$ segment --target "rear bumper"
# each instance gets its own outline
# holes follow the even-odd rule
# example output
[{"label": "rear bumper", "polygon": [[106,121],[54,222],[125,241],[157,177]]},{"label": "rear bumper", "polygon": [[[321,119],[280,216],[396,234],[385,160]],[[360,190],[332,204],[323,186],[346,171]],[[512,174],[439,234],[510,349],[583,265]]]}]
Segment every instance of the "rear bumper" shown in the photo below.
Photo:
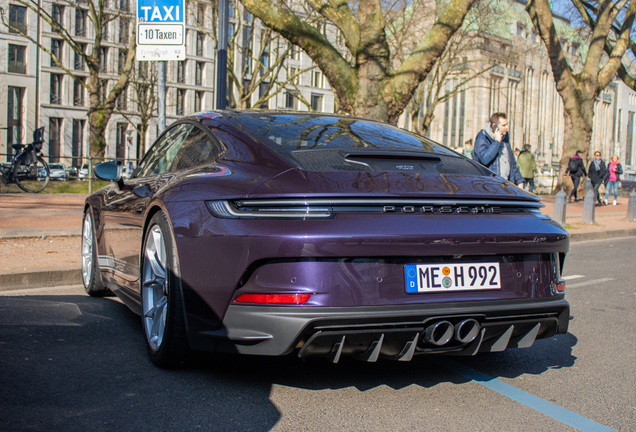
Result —
[{"label": "rear bumper", "polygon": [[[479,352],[503,351],[507,348],[519,348],[532,346],[534,340],[567,333],[569,317],[569,303],[561,296],[548,299],[507,300],[415,305],[355,307],[300,307],[232,305],[228,308],[221,329],[212,331],[192,332],[188,334],[192,349],[259,355],[285,355],[300,347],[299,357],[323,356],[337,362],[341,356],[352,356],[371,361],[381,358],[390,358],[403,361],[410,360],[414,355],[439,353],[459,355],[473,355]],[[422,340],[423,333],[429,325],[444,320],[454,325],[469,318],[479,322],[479,335],[470,343],[461,343],[453,339],[442,346],[434,346]]]}]

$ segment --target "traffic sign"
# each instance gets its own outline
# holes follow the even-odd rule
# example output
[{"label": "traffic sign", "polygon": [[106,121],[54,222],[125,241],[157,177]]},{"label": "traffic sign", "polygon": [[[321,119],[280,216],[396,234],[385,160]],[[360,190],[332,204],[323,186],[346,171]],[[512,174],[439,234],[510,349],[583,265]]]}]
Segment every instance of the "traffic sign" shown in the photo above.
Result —
[{"label": "traffic sign", "polygon": [[186,12],[185,5],[185,0],[137,0],[137,61],[152,61],[181,60],[185,59],[185,16]]}]

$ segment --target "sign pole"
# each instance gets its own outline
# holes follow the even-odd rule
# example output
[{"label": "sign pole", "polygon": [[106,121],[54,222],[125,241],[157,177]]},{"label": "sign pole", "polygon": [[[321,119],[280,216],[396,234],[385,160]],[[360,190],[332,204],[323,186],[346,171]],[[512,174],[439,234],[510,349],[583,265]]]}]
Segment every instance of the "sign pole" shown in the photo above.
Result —
[{"label": "sign pole", "polygon": [[167,61],[158,61],[158,92],[157,96],[158,122],[158,136],[165,130],[166,126],[166,77]]},{"label": "sign pole", "polygon": [[219,0],[218,7],[219,19],[217,41],[217,69],[216,92],[216,109],[226,109],[227,101],[227,56],[228,34],[229,10],[229,0]]}]

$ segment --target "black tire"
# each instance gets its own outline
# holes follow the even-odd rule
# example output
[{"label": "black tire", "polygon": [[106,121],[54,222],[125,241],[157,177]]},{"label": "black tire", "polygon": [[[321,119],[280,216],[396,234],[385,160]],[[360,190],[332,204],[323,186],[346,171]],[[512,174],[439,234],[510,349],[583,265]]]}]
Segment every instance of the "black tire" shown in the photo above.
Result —
[{"label": "black tire", "polygon": [[98,260],[94,223],[91,211],[87,210],[84,214],[82,227],[81,260],[81,269],[83,282],[86,293],[93,297],[103,297],[111,294],[110,290],[104,286],[101,277]]},{"label": "black tire", "polygon": [[[188,362],[192,359],[193,353],[189,346],[186,334],[184,312],[182,301],[180,281],[176,274],[178,274],[175,247],[170,225],[162,212],[158,212],[152,218],[145,233],[141,261],[141,274],[140,283],[142,324],[147,348],[151,361],[159,367],[173,367]],[[160,247],[163,240],[164,250]]]},{"label": "black tire", "polygon": [[[50,179],[50,170],[48,165],[42,158],[38,156],[36,162],[24,165],[22,159],[17,159],[14,166],[13,177],[16,183],[23,191],[27,192],[36,193],[42,191],[47,186]],[[39,176],[42,169],[44,172],[44,177]]]}]

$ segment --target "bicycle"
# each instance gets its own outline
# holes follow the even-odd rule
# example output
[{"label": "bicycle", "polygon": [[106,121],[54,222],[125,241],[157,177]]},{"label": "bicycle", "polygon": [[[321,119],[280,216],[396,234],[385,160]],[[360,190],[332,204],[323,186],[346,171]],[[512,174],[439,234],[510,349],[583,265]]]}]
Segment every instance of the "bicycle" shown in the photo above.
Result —
[{"label": "bicycle", "polygon": [[44,127],[34,130],[33,137],[33,143],[27,145],[19,144],[12,144],[12,148],[19,152],[12,160],[9,169],[0,169],[0,173],[1,181],[5,186],[14,183],[21,189],[26,192],[36,193],[41,191],[47,186],[50,179],[50,170],[47,164],[42,157],[37,154],[41,152],[44,139]]}]

